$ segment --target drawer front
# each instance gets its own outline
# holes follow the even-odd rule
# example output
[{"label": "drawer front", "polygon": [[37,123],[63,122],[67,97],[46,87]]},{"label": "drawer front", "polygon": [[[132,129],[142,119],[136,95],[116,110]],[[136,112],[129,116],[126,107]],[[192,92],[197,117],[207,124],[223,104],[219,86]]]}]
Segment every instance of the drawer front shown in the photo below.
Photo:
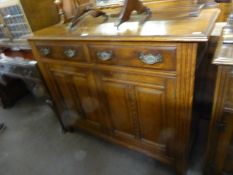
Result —
[{"label": "drawer front", "polygon": [[84,48],[81,44],[69,43],[53,43],[47,42],[45,43],[36,43],[36,46],[38,54],[40,57],[41,58],[55,59],[62,60],[71,61],[88,62],[85,60],[87,60],[85,55]]},{"label": "drawer front", "polygon": [[141,68],[152,68],[166,70],[175,70],[176,68],[176,46],[168,46],[142,45],[122,45],[124,44],[118,45],[92,44],[88,46],[91,57],[93,61],[94,62],[98,64],[116,65],[123,66],[129,66]]}]

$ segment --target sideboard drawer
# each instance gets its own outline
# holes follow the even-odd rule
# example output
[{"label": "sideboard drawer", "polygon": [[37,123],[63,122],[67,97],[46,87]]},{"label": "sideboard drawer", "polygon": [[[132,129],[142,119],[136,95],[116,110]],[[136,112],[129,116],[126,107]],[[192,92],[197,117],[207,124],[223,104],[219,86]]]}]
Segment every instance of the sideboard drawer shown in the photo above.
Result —
[{"label": "sideboard drawer", "polygon": [[59,59],[68,61],[72,61],[87,62],[83,46],[80,44],[71,44],[63,43],[59,44],[43,43],[38,43],[40,44],[36,44],[37,51],[40,58]]},{"label": "sideboard drawer", "polygon": [[87,47],[89,47],[89,51],[93,61],[94,62],[98,64],[118,65],[121,66],[129,66],[141,68],[151,68],[167,70],[175,70],[176,68],[176,46],[161,46],[144,44],[144,45],[140,44],[136,45],[109,45],[95,44],[91,44]]}]

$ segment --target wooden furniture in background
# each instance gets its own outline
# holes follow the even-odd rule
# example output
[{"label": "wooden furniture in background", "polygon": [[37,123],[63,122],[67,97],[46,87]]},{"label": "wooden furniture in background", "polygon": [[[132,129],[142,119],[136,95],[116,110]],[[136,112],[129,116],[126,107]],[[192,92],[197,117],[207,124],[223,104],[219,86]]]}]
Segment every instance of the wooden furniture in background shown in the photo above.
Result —
[{"label": "wooden furniture in background", "polygon": [[220,22],[226,22],[229,15],[233,9],[233,3],[231,0],[227,2],[219,2],[218,4],[221,11],[220,15],[219,16],[217,21]]},{"label": "wooden furniture in background", "polygon": [[[34,36],[29,41],[39,65],[41,71],[51,93],[65,128],[77,128],[86,131],[110,141],[141,152],[163,162],[175,167],[177,174],[185,174],[187,166],[187,158],[191,145],[191,141],[195,133],[194,126],[197,116],[192,116],[195,79],[198,75],[198,69],[202,54],[219,12],[217,9],[204,9],[198,17],[189,17],[188,14],[178,13],[172,15],[166,12],[166,6],[177,5],[177,2],[168,2],[164,5],[165,1],[161,7],[159,3],[151,3],[149,8],[153,9],[164,8],[164,13],[154,13],[150,20],[141,25],[137,22],[138,17],[133,15],[129,22],[122,24],[118,30],[115,26],[116,17],[110,17],[106,23],[102,23],[103,18],[94,19],[90,17],[81,22],[77,29],[71,32],[66,30],[67,25],[57,25],[34,33]],[[105,13],[118,13],[120,9],[107,9]]]},{"label": "wooden furniture in background", "polygon": [[55,4],[61,4],[58,6],[62,7],[63,10],[65,15],[65,18],[67,18],[67,20],[70,20],[78,14],[82,13],[82,12],[85,8],[89,6],[93,6],[95,3],[95,1],[93,0],[54,0]]},{"label": "wooden furniture in background", "polygon": [[217,66],[212,64],[212,61],[220,38],[222,33],[222,28],[227,24],[225,23],[220,22],[216,23],[208,42],[208,47],[206,52],[204,58],[200,64],[198,72],[199,76],[196,85],[195,89],[199,90],[195,91],[196,95],[195,94],[196,99],[194,99],[196,103],[196,108],[198,112],[202,119],[206,120],[210,120],[211,118],[212,110],[214,95],[217,73]]},{"label": "wooden furniture in background", "polygon": [[58,11],[58,13],[60,17],[60,22],[58,23],[62,24],[66,23],[68,18],[68,16],[69,15],[65,14],[65,10],[63,5],[63,1],[61,0],[55,0],[54,3],[56,4]]},{"label": "wooden furniture in background", "polygon": [[[77,9],[80,4],[79,4],[77,0],[59,0],[60,2],[61,4],[62,2],[62,8],[64,9],[65,15],[67,19],[70,19],[75,16],[76,12]],[[57,2],[57,0],[54,1]]]},{"label": "wooden furniture in background", "polygon": [[[233,174],[233,60],[232,62],[233,57],[232,52],[233,54],[233,44],[225,44],[224,43],[226,39],[222,38],[219,43],[216,53],[214,57],[213,64],[216,64],[218,67],[217,80],[215,88],[215,94],[213,110],[210,128],[209,133],[208,145],[207,154],[207,161],[206,174],[215,175],[227,175]],[[228,34],[228,43],[230,36],[233,43],[232,37],[231,37],[232,33],[224,34],[226,32],[223,32],[223,37],[227,37]]]}]

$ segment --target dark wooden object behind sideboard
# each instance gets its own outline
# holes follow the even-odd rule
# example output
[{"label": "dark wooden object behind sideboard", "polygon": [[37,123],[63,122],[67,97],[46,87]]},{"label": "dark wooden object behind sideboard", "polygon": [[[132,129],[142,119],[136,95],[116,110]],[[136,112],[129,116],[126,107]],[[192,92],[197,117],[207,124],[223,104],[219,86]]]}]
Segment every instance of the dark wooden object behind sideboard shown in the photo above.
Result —
[{"label": "dark wooden object behind sideboard", "polygon": [[22,50],[14,51],[10,49],[4,49],[3,53],[7,56],[12,58],[19,57],[26,59],[33,60],[34,60],[34,57],[31,50]]},{"label": "dark wooden object behind sideboard", "polygon": [[232,52],[233,54],[233,48],[232,44],[223,44],[221,40],[214,58],[213,63],[217,65],[218,67],[217,79],[215,89],[215,94],[213,110],[210,128],[209,133],[208,145],[207,154],[207,159],[206,174],[213,175],[233,174],[233,60],[232,62],[233,57]]}]

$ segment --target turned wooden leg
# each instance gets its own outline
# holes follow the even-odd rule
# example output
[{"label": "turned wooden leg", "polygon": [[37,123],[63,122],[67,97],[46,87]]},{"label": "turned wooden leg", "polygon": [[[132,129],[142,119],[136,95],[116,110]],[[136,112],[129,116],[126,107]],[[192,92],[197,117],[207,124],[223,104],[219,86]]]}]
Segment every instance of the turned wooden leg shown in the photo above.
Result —
[{"label": "turned wooden leg", "polygon": [[176,173],[176,175],[186,175],[187,173],[187,169],[186,164],[188,163],[181,160],[178,160],[176,163],[175,167]]},{"label": "turned wooden leg", "polygon": [[187,174],[188,166],[188,159],[187,157],[188,153],[187,148],[183,143],[185,142],[181,141],[180,143],[177,143],[175,153],[176,151],[175,156],[175,167],[176,175],[185,175]]}]

